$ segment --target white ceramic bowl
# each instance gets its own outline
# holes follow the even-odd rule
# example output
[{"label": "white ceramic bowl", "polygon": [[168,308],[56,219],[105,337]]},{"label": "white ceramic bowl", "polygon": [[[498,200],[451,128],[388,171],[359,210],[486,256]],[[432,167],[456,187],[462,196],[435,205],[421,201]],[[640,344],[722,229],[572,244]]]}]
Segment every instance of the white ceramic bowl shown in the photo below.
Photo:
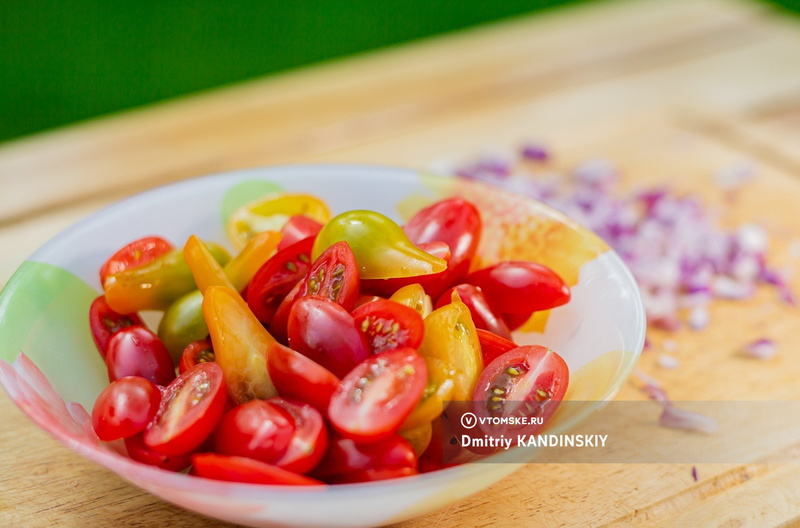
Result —
[{"label": "white ceramic bowl", "polygon": [[[88,414],[98,393],[107,385],[106,369],[92,341],[87,318],[90,303],[100,290],[98,270],[103,261],[125,242],[156,233],[178,245],[195,233],[207,239],[225,243],[224,220],[237,206],[277,189],[312,193],[326,200],[334,214],[351,209],[374,209],[402,222],[424,205],[446,196],[461,195],[477,204],[484,220],[484,235],[479,253],[484,264],[506,259],[536,260],[554,268],[573,286],[571,303],[533,318],[515,337],[519,342],[544,344],[559,352],[569,364],[572,379],[568,399],[586,401],[552,424],[550,432],[566,431],[614,396],[633,368],[643,345],[645,321],[637,285],[620,259],[595,235],[543,204],[477,183],[425,175],[408,170],[382,167],[325,165],[261,168],[194,179],[142,193],[89,216],[52,239],[26,261],[0,293],[0,381],[12,398],[33,421],[72,449],[117,473],[123,478],[172,503],[212,517],[251,526],[366,527],[402,521],[453,503],[494,483],[517,468],[513,463],[467,464],[418,476],[367,484],[340,485],[308,490],[287,487],[218,482],[172,473],[134,462],[96,440]],[[500,453],[494,459],[501,462],[509,453]]]}]

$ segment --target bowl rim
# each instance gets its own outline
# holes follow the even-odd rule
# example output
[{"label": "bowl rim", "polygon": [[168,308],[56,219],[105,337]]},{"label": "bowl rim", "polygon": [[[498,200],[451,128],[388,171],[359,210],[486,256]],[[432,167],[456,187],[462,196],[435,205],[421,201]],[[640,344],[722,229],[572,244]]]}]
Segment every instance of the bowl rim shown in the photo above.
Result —
[{"label": "bowl rim", "polygon": [[[199,492],[222,496],[235,494],[244,498],[263,498],[265,492],[280,498],[347,493],[355,492],[380,495],[414,483],[434,484],[438,481],[449,481],[453,475],[479,472],[485,464],[522,465],[531,461],[514,460],[515,449],[494,454],[479,462],[466,463],[421,474],[379,481],[315,486],[294,486],[217,481],[165,470],[138,462],[105,448],[78,441],[65,432],[46,427],[15,401],[24,414],[52,436],[74,451],[111,470],[124,479],[139,484],[138,478],[157,481],[183,491]],[[98,217],[131,206],[148,197],[204,182],[230,179],[234,180],[250,174],[256,177],[268,176],[272,173],[301,172],[308,175],[331,177],[331,172],[350,171],[367,175],[380,171],[383,178],[392,177],[399,179],[418,178],[438,180],[448,180],[454,177],[414,168],[375,164],[337,163],[318,163],[314,164],[284,164],[249,167],[207,174],[159,185],[117,200],[92,212],[71,224],[50,238],[29,256],[24,262],[44,260],[61,239],[71,236],[98,221]],[[634,369],[644,346],[646,325],[644,307],[640,291],[630,270],[618,254],[606,244],[606,252],[618,268],[624,280],[632,286],[637,335],[634,340],[638,345],[631,351],[623,351],[631,357],[614,375],[604,399],[596,401],[596,405],[581,412],[554,431],[561,431],[573,428],[614,398]],[[481,181],[465,180],[465,184],[486,188],[524,202],[533,202],[554,219],[573,226],[601,240],[594,232],[577,221],[538,199],[520,195],[504,188]],[[23,268],[18,268],[0,291],[0,301],[6,295],[6,288]],[[6,388],[0,375],[0,385]]]}]

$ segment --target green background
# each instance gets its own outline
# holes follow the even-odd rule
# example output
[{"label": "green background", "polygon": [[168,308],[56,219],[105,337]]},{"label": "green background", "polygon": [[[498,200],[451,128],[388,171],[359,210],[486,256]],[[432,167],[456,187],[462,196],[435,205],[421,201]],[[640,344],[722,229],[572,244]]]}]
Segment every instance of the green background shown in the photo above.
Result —
[{"label": "green background", "polygon": [[[141,1],[123,0],[0,0],[0,141],[103,114],[303,65],[483,23],[581,0],[284,0],[220,0],[208,2],[181,0]],[[800,8],[800,0],[779,0],[788,7]]]}]

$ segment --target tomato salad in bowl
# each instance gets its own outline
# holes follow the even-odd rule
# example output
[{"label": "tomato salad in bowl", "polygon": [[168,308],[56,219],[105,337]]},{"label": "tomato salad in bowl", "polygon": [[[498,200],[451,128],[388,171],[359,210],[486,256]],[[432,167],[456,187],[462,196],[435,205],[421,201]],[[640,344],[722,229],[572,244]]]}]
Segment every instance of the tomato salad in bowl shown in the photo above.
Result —
[{"label": "tomato salad in bowl", "polygon": [[[446,198],[421,209],[402,226],[377,211],[346,211],[330,219],[326,204],[313,195],[278,192],[243,206],[230,217],[227,232],[240,250],[232,259],[223,248],[192,235],[180,249],[156,235],[132,241],[109,257],[99,270],[104,292],[92,303],[89,313],[92,335],[107,366],[110,385],[100,393],[92,412],[94,430],[103,441],[124,440],[128,455],[136,461],[207,478],[263,484],[304,485],[364,482],[408,476],[445,467],[441,416],[450,401],[475,401],[478,415],[508,416],[513,402],[550,403],[550,415],[566,393],[569,377],[567,365],[557,353],[542,346],[514,344],[511,333],[538,312],[567,304],[571,289],[551,268],[532,261],[503,261],[476,270],[474,264],[483,226],[478,208],[465,198]],[[138,311],[165,310],[156,332],[146,327]]]},{"label": "tomato salad in bowl", "polygon": [[[158,497],[198,513],[249,526],[367,527],[403,521],[432,511],[476,493],[521,467],[534,453],[514,448],[484,458],[491,463],[461,463],[438,452],[450,444],[441,412],[451,415],[458,398],[472,400],[475,415],[515,412],[514,403],[530,383],[550,381],[534,399],[575,401],[570,415],[562,404],[546,425],[548,434],[568,431],[615,395],[634,367],[643,342],[644,314],[636,285],[620,258],[596,235],[538,201],[480,183],[433,176],[397,168],[345,165],[313,165],[253,169],[198,178],[150,190],[97,212],[62,232],[27,259],[0,292],[0,382],[13,400],[36,424],[72,449]],[[521,281],[548,268],[552,296],[532,296]],[[552,309],[525,302],[556,302],[569,301]],[[450,209],[454,222],[443,221],[442,209]]]}]

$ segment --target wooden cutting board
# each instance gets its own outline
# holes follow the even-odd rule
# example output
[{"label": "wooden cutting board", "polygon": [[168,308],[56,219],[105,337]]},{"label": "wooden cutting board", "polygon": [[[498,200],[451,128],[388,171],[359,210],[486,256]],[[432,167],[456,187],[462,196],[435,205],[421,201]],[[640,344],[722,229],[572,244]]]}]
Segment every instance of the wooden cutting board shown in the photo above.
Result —
[{"label": "wooden cutting board", "polygon": [[[800,224],[800,23],[771,12],[762,4],[723,0],[613,0],[527,17],[313,67],[62,129],[0,146],[0,285],[42,243],[77,219],[117,199],[166,182],[240,167],[302,162],[357,162],[425,168],[491,150],[515,149],[528,139],[545,143],[555,152],[554,169],[565,170],[584,159],[601,156],[616,162],[629,185],[662,184],[699,195],[722,208],[722,221],[734,224],[755,220],[769,227],[772,238],[771,262],[800,271],[796,254]],[[697,465],[697,482],[688,464],[532,464],[470,499],[401,526],[405,528],[515,526],[785,526],[800,518],[800,473],[796,464]],[[226,526],[167,505],[74,454],[34,426],[2,393],[0,408],[0,526],[65,527]],[[705,332],[650,333],[655,348],[642,356],[640,369],[659,378],[674,399],[800,399],[800,363],[795,356],[800,319],[797,309],[777,303],[773,291],[763,290],[753,301],[718,303],[712,309],[712,324]],[[734,202],[725,202],[712,178],[720,169],[746,161],[756,166],[757,179],[747,183]],[[735,352],[745,341],[766,335],[778,341],[778,356],[765,362],[744,359]],[[666,347],[681,363],[676,370],[660,369],[655,358]],[[624,387],[618,399],[644,399],[632,382]]]}]

